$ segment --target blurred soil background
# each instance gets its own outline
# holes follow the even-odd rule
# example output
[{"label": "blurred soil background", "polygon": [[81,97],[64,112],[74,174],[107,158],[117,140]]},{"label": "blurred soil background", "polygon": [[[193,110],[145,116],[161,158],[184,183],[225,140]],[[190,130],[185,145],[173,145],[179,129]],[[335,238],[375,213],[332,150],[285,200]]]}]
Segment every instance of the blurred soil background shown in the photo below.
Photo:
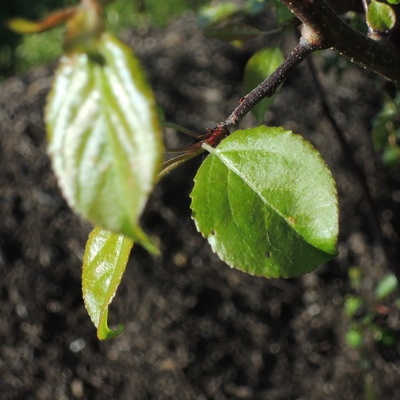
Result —
[{"label": "blurred soil background", "polygon": [[[54,63],[9,75],[0,85],[0,397],[5,400],[27,399],[136,399],[187,399],[350,400],[397,399],[400,386],[400,345],[397,339],[400,323],[395,294],[377,305],[373,291],[381,278],[388,273],[380,243],[374,232],[369,209],[356,178],[323,111],[308,68],[304,64],[290,77],[266,115],[266,124],[283,126],[305,136],[319,149],[331,168],[339,189],[341,214],[338,256],[315,272],[294,280],[268,280],[246,275],[223,264],[196,230],[189,211],[192,180],[201,160],[195,160],[179,168],[164,179],[154,191],[143,218],[144,229],[161,245],[162,257],[152,257],[138,247],[134,249],[128,268],[110,311],[111,322],[125,324],[124,334],[110,341],[100,343],[83,305],[80,279],[82,254],[90,226],[71,212],[59,192],[46,152],[43,111],[55,67]],[[168,119],[201,133],[227,116],[243,94],[240,82],[247,59],[259,46],[279,43],[279,36],[255,41],[241,48],[204,37],[193,12],[187,12],[164,27],[123,30],[119,37],[136,50]],[[320,74],[333,113],[344,132],[350,148],[365,172],[384,227],[400,227],[400,190],[399,168],[386,169],[372,149],[370,137],[371,121],[380,106],[383,83],[356,66],[344,70],[339,78],[333,71]],[[389,330],[394,340],[385,345],[370,328],[363,331],[363,344],[357,348],[348,344],[350,326],[372,312],[374,324]],[[346,297],[357,292],[365,301],[363,308],[352,318],[345,315]],[[192,140],[167,129],[165,142],[171,147],[190,144]],[[327,53],[314,57],[321,69],[335,56]],[[348,273],[362,270],[357,289]],[[251,126],[256,122],[248,115],[240,126]],[[286,40],[288,51],[296,42],[289,36]]]}]

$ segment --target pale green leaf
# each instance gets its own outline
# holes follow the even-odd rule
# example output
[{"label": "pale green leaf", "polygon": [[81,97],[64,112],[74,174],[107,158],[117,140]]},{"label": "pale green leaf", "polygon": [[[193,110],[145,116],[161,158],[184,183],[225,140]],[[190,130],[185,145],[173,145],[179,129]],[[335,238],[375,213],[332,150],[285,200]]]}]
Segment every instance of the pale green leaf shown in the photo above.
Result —
[{"label": "pale green leaf", "polygon": [[231,2],[225,2],[225,3],[214,5],[203,6],[199,12],[197,23],[202,28],[209,28],[217,24],[226,20],[234,15],[240,11],[241,9],[240,5],[235,4]]},{"label": "pale green leaf", "polygon": [[387,0],[388,3],[396,5],[396,4],[400,4],[400,0]]},{"label": "pale green leaf", "polygon": [[120,234],[116,234],[96,226],[89,236],[86,246],[83,260],[82,283],[83,296],[86,308],[91,319],[97,329],[97,335],[100,340],[112,338],[120,334],[124,327],[120,324],[117,330],[111,330],[108,326],[108,307],[112,300],[123,276],[133,244],[132,240]]},{"label": "pale green leaf", "polygon": [[[253,55],[246,64],[244,75],[244,89],[245,93],[248,93],[257,86],[271,74],[283,61],[284,57],[281,51],[277,48],[264,48]],[[273,100],[273,97],[270,98],[265,98],[254,107],[251,111],[256,118],[258,122],[263,123],[265,113]]]},{"label": "pale green leaf", "polygon": [[382,32],[390,30],[395,25],[396,21],[396,15],[394,11],[390,5],[373,0],[368,7],[367,16],[368,25],[375,31],[379,31]]},{"label": "pale green leaf", "polygon": [[362,346],[364,342],[364,335],[358,327],[357,325],[354,325],[346,332],[345,337],[348,346],[352,348],[358,348]]},{"label": "pale green leaf", "polygon": [[353,317],[362,306],[363,306],[364,302],[362,298],[358,296],[354,295],[349,295],[345,297],[344,306],[344,312],[347,317]]},{"label": "pale green leaf", "polygon": [[398,282],[396,276],[393,274],[387,274],[384,278],[380,280],[375,290],[375,295],[377,300],[382,300],[394,292],[398,289]]},{"label": "pale green leaf", "polygon": [[138,62],[129,48],[110,35],[104,33],[99,41],[97,49],[100,59],[95,60],[83,53],[74,53],[63,58],[59,67],[48,102],[46,116],[49,145],[49,152],[58,181],[63,193],[71,207],[94,224],[109,230],[126,235],[145,246],[149,251],[156,251],[155,247],[139,227],[138,221],[150,193],[156,181],[161,165],[163,147],[156,106],[150,89]]},{"label": "pale green leaf", "polygon": [[191,194],[193,215],[197,228],[209,242],[216,253],[229,265],[248,273],[269,277],[293,277],[311,271],[337,254],[335,248],[338,232],[338,213],[336,188],[330,172],[316,150],[301,137],[281,128],[259,128],[237,131],[222,141],[216,149],[202,145],[211,153],[202,164],[195,177],[195,185]]}]

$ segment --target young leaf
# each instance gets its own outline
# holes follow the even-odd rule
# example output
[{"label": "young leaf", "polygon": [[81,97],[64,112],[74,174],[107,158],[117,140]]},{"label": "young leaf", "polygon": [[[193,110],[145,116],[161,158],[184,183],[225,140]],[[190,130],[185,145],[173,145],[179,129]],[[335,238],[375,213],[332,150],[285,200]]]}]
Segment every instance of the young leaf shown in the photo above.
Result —
[{"label": "young leaf", "polygon": [[361,347],[364,342],[364,335],[361,331],[359,327],[357,325],[353,325],[346,333],[345,338],[347,343],[349,347],[353,348],[357,348]]},{"label": "young leaf", "polygon": [[338,213],[336,188],[330,172],[316,150],[301,137],[281,128],[271,127],[260,127],[236,132],[222,141],[216,149],[202,145],[211,153],[202,164],[196,175],[194,188],[191,194],[193,215],[197,228],[209,242],[214,250],[228,265],[249,273],[269,277],[294,277],[312,270],[332,257],[336,254],[335,248],[338,232]]},{"label": "young leaf", "polygon": [[46,117],[50,156],[62,191],[71,207],[93,223],[111,231],[123,234],[142,244],[150,251],[156,251],[155,247],[137,224],[148,197],[154,185],[161,166],[163,146],[156,107],[152,93],[137,60],[129,48],[110,35],[103,33],[97,45],[100,58],[94,59],[83,53],[74,53],[62,59],[48,100]]},{"label": "young leaf", "polygon": [[[277,48],[265,48],[255,53],[249,60],[245,68],[244,77],[244,90],[247,94],[264,80],[283,62],[284,58],[282,52]],[[259,123],[263,123],[265,112],[274,99],[272,98],[265,98],[254,107],[251,111],[254,115]]]},{"label": "young leaf", "polygon": [[364,302],[362,298],[358,296],[354,295],[349,295],[345,297],[344,306],[344,314],[348,317],[353,317],[356,313],[363,305]]},{"label": "young leaf", "polygon": [[97,329],[97,335],[100,340],[109,339],[118,335],[122,332],[124,326],[120,325],[117,330],[110,330],[108,326],[108,307],[112,300],[125,270],[133,243],[131,239],[120,234],[116,234],[96,226],[89,236],[86,246],[83,260],[82,283],[83,296],[86,308],[91,319]]},{"label": "young leaf", "polygon": [[205,6],[200,10],[197,22],[200,28],[209,28],[215,26],[219,23],[224,21],[228,19],[240,11],[241,7],[231,2],[226,2],[222,4]]},{"label": "young leaf", "polygon": [[396,22],[396,15],[392,7],[387,4],[383,3],[373,0],[368,7],[367,16],[368,25],[375,31],[383,32],[392,29]]},{"label": "young leaf", "polygon": [[393,274],[388,274],[381,280],[379,282],[376,288],[375,289],[375,295],[377,300],[382,300],[394,292],[398,289],[398,282],[396,276]]}]

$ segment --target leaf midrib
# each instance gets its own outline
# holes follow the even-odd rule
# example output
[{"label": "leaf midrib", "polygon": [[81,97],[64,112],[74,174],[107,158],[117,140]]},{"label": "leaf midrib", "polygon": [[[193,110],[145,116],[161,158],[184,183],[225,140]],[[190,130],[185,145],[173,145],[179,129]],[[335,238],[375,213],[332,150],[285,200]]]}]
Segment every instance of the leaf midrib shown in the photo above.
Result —
[{"label": "leaf midrib", "polygon": [[[313,244],[308,241],[302,234],[295,229],[293,225],[289,224],[285,216],[269,202],[265,198],[252,184],[234,165],[230,163],[228,158],[223,157],[223,154],[216,149],[206,144],[204,144],[201,146],[211,153],[211,155],[215,155],[228,169],[233,172],[259,197],[262,202],[280,217],[282,218],[289,227],[295,234],[299,236],[307,243],[314,248],[318,249],[320,251],[326,252],[326,251],[317,247]],[[248,149],[255,152],[260,150],[254,149]],[[269,152],[265,152],[274,155],[277,153]],[[289,157],[281,156],[289,160]]]}]

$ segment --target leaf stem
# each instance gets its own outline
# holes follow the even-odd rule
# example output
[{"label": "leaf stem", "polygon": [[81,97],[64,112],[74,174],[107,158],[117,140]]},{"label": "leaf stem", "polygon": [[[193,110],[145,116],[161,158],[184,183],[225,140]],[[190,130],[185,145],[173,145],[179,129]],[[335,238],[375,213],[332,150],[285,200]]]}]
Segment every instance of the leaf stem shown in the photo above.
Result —
[{"label": "leaf stem", "polygon": [[184,153],[170,159],[163,164],[163,169],[159,172],[158,176],[158,180],[160,180],[173,170],[191,159],[204,152],[204,150],[201,146],[201,142],[198,142],[198,145],[196,149],[193,145],[192,147],[192,151]]}]

